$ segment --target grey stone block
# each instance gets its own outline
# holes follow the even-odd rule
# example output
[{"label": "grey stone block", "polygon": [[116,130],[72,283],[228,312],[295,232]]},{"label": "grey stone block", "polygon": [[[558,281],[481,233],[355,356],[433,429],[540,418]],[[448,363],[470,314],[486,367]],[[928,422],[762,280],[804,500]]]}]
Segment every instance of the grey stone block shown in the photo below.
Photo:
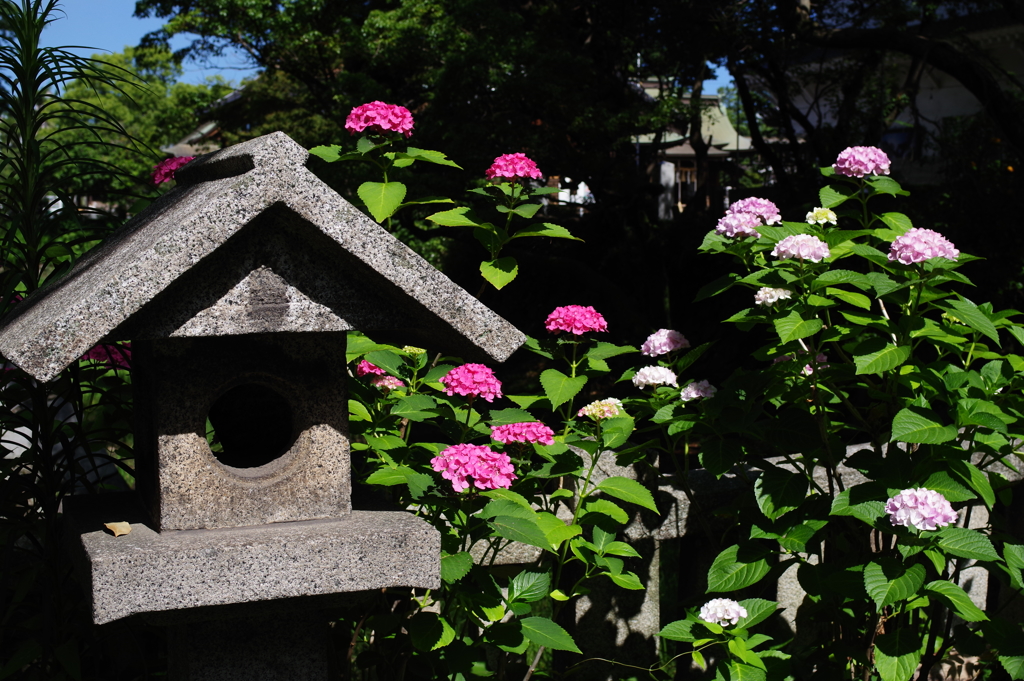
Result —
[{"label": "grey stone block", "polygon": [[[88,581],[86,590],[92,594],[93,621],[100,624],[141,613],[152,613],[290,598],[329,597],[334,594],[394,587],[440,588],[440,533],[425,522],[403,511],[355,511],[341,519],[279,523],[243,528],[155,532],[130,511],[132,503],[122,495],[67,497],[63,508],[80,574]],[[103,529],[103,522],[131,521],[132,532],[117,538]]]}]

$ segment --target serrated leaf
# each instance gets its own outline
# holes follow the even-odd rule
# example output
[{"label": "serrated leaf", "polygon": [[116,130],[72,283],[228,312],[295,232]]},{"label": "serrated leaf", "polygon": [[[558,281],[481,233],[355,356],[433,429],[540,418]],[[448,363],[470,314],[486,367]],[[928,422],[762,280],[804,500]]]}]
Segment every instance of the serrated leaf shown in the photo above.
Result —
[{"label": "serrated leaf", "polygon": [[844,194],[836,190],[832,185],[828,185],[819,189],[819,201],[822,208],[833,208],[840,205],[848,199],[850,195]]},{"label": "serrated leaf", "polygon": [[686,642],[692,642],[697,639],[691,632],[692,627],[697,623],[690,620],[678,620],[663,627],[657,636],[671,640]]},{"label": "serrated leaf", "polygon": [[880,611],[883,607],[904,600],[917,593],[924,583],[926,572],[923,566],[918,563],[905,568],[898,560],[891,558],[880,558],[867,564],[864,570],[864,583],[866,591],[875,603],[876,609]]},{"label": "serrated leaf", "polygon": [[786,343],[807,337],[812,335],[821,329],[822,325],[821,320],[816,318],[805,321],[797,311],[792,311],[784,317],[774,320],[773,324],[777,332],[782,343]]},{"label": "serrated leaf", "polygon": [[709,570],[708,577],[708,593],[733,591],[747,587],[757,582],[769,572],[770,568],[762,554],[756,554],[745,560],[741,560],[739,556],[740,548],[737,544],[721,552],[716,558]]},{"label": "serrated leaf", "polygon": [[755,483],[755,496],[758,506],[767,518],[773,520],[797,508],[805,499],[808,486],[807,479],[802,475],[778,468],[770,468],[761,473]]},{"label": "serrated leaf", "polygon": [[496,516],[487,523],[492,529],[494,534],[501,537],[551,551],[551,544],[538,524],[536,520],[511,516]]},{"label": "serrated leaf", "polygon": [[541,617],[531,617],[520,620],[524,636],[534,643],[551,649],[567,651],[582,654],[570,635],[560,626],[549,619]]},{"label": "serrated leaf", "polygon": [[777,602],[764,599],[752,598],[738,602],[747,612],[747,616],[740,619],[735,626],[736,628],[747,629],[763,621],[772,615],[781,607]]},{"label": "serrated leaf", "polygon": [[469,216],[470,209],[467,207],[460,207],[436,213],[427,217],[428,220],[442,226],[476,227],[479,224]]},{"label": "serrated leaf", "polygon": [[992,544],[990,539],[979,531],[966,528],[948,526],[938,530],[939,541],[938,546],[946,552],[959,557],[984,561],[998,561],[999,557]]},{"label": "serrated leaf", "polygon": [[609,517],[621,524],[627,524],[629,521],[629,516],[622,508],[607,499],[594,498],[588,499],[584,507],[584,513],[599,513]]},{"label": "serrated leaf", "polygon": [[530,642],[523,634],[521,624],[517,618],[507,622],[500,622],[487,627],[484,631],[484,639],[504,651],[521,654],[529,647]]},{"label": "serrated leaf", "polygon": [[364,203],[371,215],[378,223],[382,223],[398,209],[405,197],[407,189],[404,184],[397,182],[378,183],[374,182],[365,182],[358,187],[357,194]]},{"label": "serrated leaf", "polygon": [[701,287],[693,301],[698,302],[706,298],[714,296],[727,290],[740,280],[740,275],[733,273],[729,273]]},{"label": "serrated leaf", "polygon": [[617,585],[628,590],[645,590],[643,585],[635,574],[631,572],[624,572],[626,573],[616,574],[606,573],[609,578]]},{"label": "serrated leaf", "polygon": [[873,483],[866,483],[841,491],[834,499],[830,511],[830,515],[855,517],[870,525],[874,526],[877,519],[885,515],[885,503],[877,498],[880,494],[884,495],[885,491]]},{"label": "serrated leaf", "polygon": [[987,476],[972,463],[964,461],[949,461],[948,466],[950,471],[968,485],[970,488],[981,496],[987,507],[991,508],[995,503],[996,500],[995,493]]},{"label": "serrated leaf", "polygon": [[508,598],[510,602],[519,601],[528,603],[538,601],[546,597],[550,591],[551,575],[547,572],[523,571],[514,577],[509,585]]},{"label": "serrated leaf", "polygon": [[730,681],[766,681],[766,671],[760,668],[749,664],[733,661],[728,664],[728,668],[730,676]]},{"label": "serrated leaf", "polygon": [[404,359],[398,354],[388,350],[376,350],[366,354],[365,359],[372,364],[386,371],[393,376],[400,376],[400,370],[405,364]]},{"label": "serrated leaf", "polygon": [[904,214],[896,212],[891,212],[880,215],[882,222],[899,235],[903,235],[913,227],[912,223],[909,217]]},{"label": "serrated leaf", "polygon": [[999,347],[998,331],[992,322],[976,304],[966,299],[943,301],[942,307],[946,308],[949,312],[964,324],[993,340]]},{"label": "serrated leaf", "polygon": [[888,345],[878,351],[854,357],[857,375],[866,374],[881,374],[891,370],[905,363],[911,356],[913,349],[909,346],[898,346]]},{"label": "serrated leaf", "polygon": [[866,296],[860,293],[848,291],[834,287],[830,287],[826,289],[826,294],[834,297],[856,307],[867,310],[871,308],[871,300]]},{"label": "serrated leaf", "polygon": [[908,627],[903,627],[877,637],[875,651],[875,667],[883,681],[909,681],[915,672],[921,657],[921,640],[915,629]]},{"label": "serrated leaf", "polygon": [[546,396],[551,404],[552,408],[556,408],[562,404],[569,401],[577,395],[587,382],[587,376],[570,377],[555,369],[548,369],[541,373],[540,380]]},{"label": "serrated leaf", "polygon": [[885,176],[875,176],[865,180],[866,183],[873,188],[875,192],[893,195],[908,195],[909,193],[902,189],[899,183],[891,177]]},{"label": "serrated leaf", "polygon": [[515,279],[518,273],[518,264],[514,257],[503,257],[492,261],[485,261],[480,264],[480,271],[483,278],[499,290]]},{"label": "serrated leaf", "polygon": [[623,556],[637,558],[641,558],[641,555],[632,547],[624,542],[618,541],[611,541],[605,548],[605,553],[609,555]]},{"label": "serrated leaf", "polygon": [[949,501],[954,503],[956,502],[967,501],[978,497],[966,487],[955,480],[945,471],[936,471],[930,475],[928,479],[920,486],[939,492]]},{"label": "serrated leaf", "polygon": [[420,394],[416,394],[403,397],[399,399],[397,404],[391,409],[391,414],[400,418],[407,418],[412,421],[421,422],[429,419],[436,418],[436,414],[430,410],[436,407],[436,402],[429,396]]},{"label": "serrated leaf", "polygon": [[342,154],[342,147],[338,145],[328,145],[330,146],[321,145],[310,149],[309,153],[322,159],[328,162],[333,162],[339,160]]},{"label": "serrated leaf", "polygon": [[442,552],[441,559],[441,567],[440,569],[442,581],[449,583],[454,583],[458,581],[467,574],[473,565],[473,557],[467,552],[463,551],[455,554],[449,554]]},{"label": "serrated leaf", "polygon": [[493,426],[535,422],[538,420],[528,412],[520,409],[508,408],[509,409],[495,410],[489,413],[488,423]]},{"label": "serrated leaf", "polygon": [[938,415],[931,411],[920,407],[910,406],[899,411],[893,420],[891,441],[899,441],[911,443],[938,444],[954,440],[957,436],[957,429],[951,425],[942,425]]},{"label": "serrated leaf", "polygon": [[565,228],[559,225],[551,223],[532,224],[529,228],[517,231],[511,238],[530,237],[546,237],[567,239],[584,241],[574,236]]},{"label": "serrated leaf", "polygon": [[562,520],[553,514],[545,512],[540,512],[536,515],[538,524],[553,548],[557,548],[565,541],[582,533],[582,528],[579,524],[568,525]]},{"label": "serrated leaf", "polygon": [[842,284],[853,284],[859,288],[866,289],[870,288],[870,284],[864,275],[850,270],[828,270],[819,276],[812,284],[812,290],[817,290],[821,288]]},{"label": "serrated leaf", "polygon": [[947,604],[955,614],[965,621],[972,622],[985,621],[989,619],[983,611],[978,608],[962,588],[950,582],[942,580],[937,580],[924,585],[924,590],[934,594]]},{"label": "serrated leaf", "polygon": [[604,493],[622,500],[636,504],[658,513],[652,493],[637,481],[619,476],[613,476],[603,480],[597,485],[597,489]]},{"label": "serrated leaf", "polygon": [[448,645],[454,640],[455,631],[443,618],[432,612],[420,611],[407,622],[406,626],[414,647],[420,650],[427,651],[434,650]]},{"label": "serrated leaf", "polygon": [[440,165],[444,165],[461,169],[459,165],[447,158],[444,153],[437,151],[421,149],[409,146],[403,154],[398,154],[399,157],[404,156],[411,159],[424,161]]}]

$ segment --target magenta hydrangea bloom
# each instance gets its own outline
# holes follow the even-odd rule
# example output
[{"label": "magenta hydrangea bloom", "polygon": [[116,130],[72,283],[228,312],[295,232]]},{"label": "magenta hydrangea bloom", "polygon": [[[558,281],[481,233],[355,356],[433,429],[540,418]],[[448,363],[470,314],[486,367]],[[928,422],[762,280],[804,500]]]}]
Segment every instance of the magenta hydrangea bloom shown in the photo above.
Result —
[{"label": "magenta hydrangea bloom", "polygon": [[503,154],[496,158],[491,166],[485,172],[486,179],[505,179],[512,180],[519,178],[541,179],[543,175],[535,162],[522,153]]},{"label": "magenta hydrangea bloom", "polygon": [[131,346],[130,340],[122,343],[104,343],[98,344],[85,353],[80,359],[84,361],[101,363],[109,370],[130,370]]},{"label": "magenta hydrangea bloom", "polygon": [[736,213],[723,216],[718,222],[715,229],[716,232],[731,238],[740,237],[749,237],[758,238],[761,236],[757,229],[762,224],[760,220],[756,215],[748,213]]},{"label": "magenta hydrangea bloom", "polygon": [[473,363],[467,363],[451,370],[444,376],[439,379],[446,389],[448,395],[458,394],[463,396],[472,397],[479,396],[489,402],[496,398],[502,397],[501,383],[494,375],[493,371],[485,365]]},{"label": "magenta hydrangea bloom", "polygon": [[832,167],[837,174],[859,178],[869,175],[888,175],[890,171],[890,160],[882,150],[875,147],[865,146],[854,146],[846,149],[839,154],[836,162]]},{"label": "magenta hydrangea bloom", "polygon": [[888,256],[889,261],[897,261],[905,265],[924,261],[931,258],[940,257],[953,261],[957,260],[960,253],[949,240],[933,230],[922,228],[911,228],[907,233],[896,238],[892,244]]},{"label": "magenta hydrangea bloom", "polygon": [[596,401],[582,408],[578,412],[579,417],[587,416],[596,420],[620,416],[625,413],[622,407],[622,402],[615,398],[606,398],[608,399]]},{"label": "magenta hydrangea bloom", "polygon": [[368,375],[382,375],[387,374],[385,370],[371,363],[364,359],[362,359],[356,367],[356,375],[360,377]]},{"label": "magenta hydrangea bloom", "polygon": [[641,346],[641,354],[648,356],[659,356],[676,350],[690,348],[690,342],[678,331],[667,329],[660,329],[650,335]]},{"label": "magenta hydrangea bloom", "polygon": [[591,306],[569,305],[555,308],[548,316],[545,322],[545,328],[554,333],[565,331],[577,335],[582,335],[590,331],[607,332],[607,324],[603,316]]},{"label": "magenta hydrangea bloom", "polygon": [[481,489],[509,488],[516,477],[509,457],[505,454],[497,452],[486,446],[466,444],[459,444],[447,448],[431,460],[433,469],[441,473],[443,478],[452,482],[453,489],[458,493],[469,487],[468,477],[472,477],[474,486]]},{"label": "magenta hydrangea bloom", "polygon": [[175,174],[177,170],[194,159],[196,157],[190,156],[165,159],[155,165],[152,172],[152,184],[158,185],[175,179]]},{"label": "magenta hydrangea bloom", "polygon": [[492,427],[492,437],[495,441],[505,444],[509,444],[513,442],[534,443],[549,445],[554,444],[554,431],[543,423],[537,422],[527,422],[501,425]]},{"label": "magenta hydrangea bloom", "polygon": [[770,225],[782,222],[782,217],[776,205],[770,200],[755,197],[751,197],[737,201],[730,205],[726,212],[727,215],[736,214],[750,214],[763,220],[765,225]]},{"label": "magenta hydrangea bloom", "polygon": [[380,376],[377,376],[370,381],[372,385],[379,388],[385,392],[398,388],[405,387],[406,384],[401,380],[393,376],[387,375]]},{"label": "magenta hydrangea bloom", "polygon": [[649,386],[671,385],[678,388],[677,376],[674,372],[667,368],[659,366],[647,366],[638,370],[632,379],[634,386],[641,388]]},{"label": "magenta hydrangea bloom", "polygon": [[957,522],[957,515],[947,500],[941,493],[926,488],[904,489],[897,495],[887,500],[885,510],[890,516],[891,523],[895,526],[915,527],[919,530],[930,531]]},{"label": "magenta hydrangea bloom", "polygon": [[816,263],[828,257],[830,253],[828,244],[813,235],[800,234],[789,236],[778,242],[772,251],[772,255],[782,259],[794,259],[805,260]]},{"label": "magenta hydrangea bloom", "polygon": [[377,133],[395,132],[403,134],[407,138],[411,137],[414,120],[409,110],[403,106],[387,104],[381,101],[374,101],[353,108],[346,119],[345,128],[352,135],[365,130]]},{"label": "magenta hydrangea bloom", "polygon": [[699,616],[703,621],[724,626],[729,624],[734,625],[738,623],[739,619],[747,617],[747,610],[736,601],[731,599],[722,598],[718,598],[710,601],[702,606]]},{"label": "magenta hydrangea bloom", "polygon": [[699,398],[710,398],[717,392],[717,388],[713,386],[706,380],[692,382],[684,387],[680,394],[680,398],[684,403]]}]

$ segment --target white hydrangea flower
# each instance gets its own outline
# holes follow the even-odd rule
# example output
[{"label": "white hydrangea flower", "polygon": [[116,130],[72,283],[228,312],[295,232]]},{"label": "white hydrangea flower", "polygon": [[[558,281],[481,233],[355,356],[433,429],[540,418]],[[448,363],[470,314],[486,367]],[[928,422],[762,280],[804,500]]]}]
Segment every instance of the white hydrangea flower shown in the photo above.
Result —
[{"label": "white hydrangea flower", "polygon": [[820,225],[829,224],[835,225],[837,222],[837,216],[832,210],[822,207],[818,207],[812,211],[808,212],[805,219],[807,223]]},{"label": "white hydrangea flower", "polygon": [[780,300],[786,299],[790,299],[792,295],[792,291],[786,289],[778,288],[761,287],[755,294],[755,304],[762,306],[768,306],[772,305]]},{"label": "white hydrangea flower", "polygon": [[745,608],[736,601],[731,599],[719,598],[707,602],[700,610],[700,618],[707,622],[717,624],[724,626],[729,624],[734,625],[738,623],[739,619],[746,617],[748,613]]},{"label": "white hydrangea flower", "polygon": [[671,385],[678,388],[677,375],[669,369],[661,366],[646,366],[637,371],[632,380],[633,384],[640,389],[649,386]]}]

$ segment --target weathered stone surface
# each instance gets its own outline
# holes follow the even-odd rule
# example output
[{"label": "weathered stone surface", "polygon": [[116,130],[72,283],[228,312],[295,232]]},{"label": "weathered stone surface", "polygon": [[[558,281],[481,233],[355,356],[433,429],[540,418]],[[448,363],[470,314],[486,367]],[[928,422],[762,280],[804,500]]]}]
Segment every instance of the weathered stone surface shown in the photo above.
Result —
[{"label": "weathered stone surface", "polygon": [[[100,624],[136,614],[303,597],[329,597],[336,593],[395,587],[440,588],[440,534],[424,521],[402,511],[356,511],[341,519],[268,524],[256,527],[204,530],[156,532],[131,515],[132,502],[123,495],[66,497],[64,507],[75,551],[92,596],[93,620]],[[130,521],[132,532],[117,538],[102,529],[103,522]]]},{"label": "weathered stone surface", "polygon": [[523,342],[524,336],[338,195],[305,167],[309,154],[281,132],[271,134],[201,157],[178,171],[179,185],[130,221],[117,234],[83,258],[69,275],[19,305],[0,328],[0,353],[40,380],[49,380],[100,340],[240,334],[285,331],[334,331],[355,328],[377,335],[392,333],[410,343],[480,361],[503,361]]}]

